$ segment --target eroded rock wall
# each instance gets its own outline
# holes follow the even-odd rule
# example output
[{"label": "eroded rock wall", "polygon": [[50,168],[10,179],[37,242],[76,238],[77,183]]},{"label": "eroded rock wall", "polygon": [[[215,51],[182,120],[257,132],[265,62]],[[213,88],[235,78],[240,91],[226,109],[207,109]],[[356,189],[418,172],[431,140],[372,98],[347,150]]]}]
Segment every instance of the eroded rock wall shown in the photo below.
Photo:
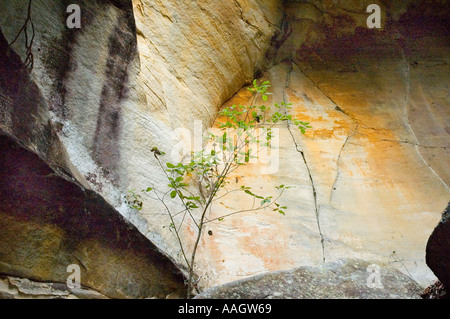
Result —
[{"label": "eroded rock wall", "polygon": [[[300,265],[315,265],[342,258],[358,258],[390,263],[425,286],[433,279],[424,261],[425,243],[449,197],[448,144],[448,34],[447,1],[381,1],[383,29],[366,29],[367,6],[371,1],[187,1],[72,1],[82,8],[82,29],[69,30],[65,25],[67,1],[33,0],[32,15],[36,30],[33,48],[34,67],[30,74],[21,71],[10,78],[3,77],[1,84],[16,95],[1,94],[1,128],[36,153],[57,172],[101,195],[145,236],[182,264],[179,248],[172,233],[163,227],[170,223],[162,205],[148,198],[141,212],[130,210],[122,200],[128,190],[154,186],[162,190],[167,183],[150,149],[155,146],[169,154],[180,141],[186,146],[193,146],[192,128],[199,124],[204,128],[214,125],[220,106],[250,102],[246,89],[239,90],[255,77],[271,80],[274,94],[269,102],[294,102],[293,115],[310,121],[313,127],[305,136],[288,126],[279,127],[280,137],[278,164],[275,172],[260,174],[258,164],[237,172],[236,182],[269,192],[278,184],[296,185],[284,195],[288,209],[285,217],[264,212],[246,214],[211,226],[212,236],[204,236],[198,270],[203,288],[263,272],[290,268]],[[27,1],[3,1],[0,5],[3,56],[25,20]],[[14,65],[26,59],[23,34],[12,47],[16,59],[3,59],[8,74],[14,74]],[[229,207],[247,207],[247,198],[232,195],[228,201],[214,207],[214,214],[226,213]],[[189,138],[179,136],[179,128],[190,129]],[[168,205],[175,211],[181,210],[178,202]],[[194,234],[186,232],[188,242]]]},{"label": "eroded rock wall", "polygon": [[94,290],[83,288],[69,288],[64,284],[52,282],[35,282],[28,279],[8,276],[0,276],[0,298],[3,299],[107,299],[106,296]]},{"label": "eroded rock wall", "polygon": [[[270,103],[285,101],[293,103],[292,116],[311,122],[312,127],[304,136],[293,126],[279,126],[278,169],[273,173],[261,173],[265,163],[252,164],[236,173],[236,188],[245,185],[260,193],[275,196],[273,186],[283,184],[296,186],[285,192],[282,203],[289,207],[285,217],[270,211],[247,214],[208,226],[214,236],[205,236],[202,266],[204,280],[221,283],[270,270],[279,270],[300,265],[315,265],[341,258],[360,258],[392,264],[425,287],[434,281],[434,276],[425,263],[426,243],[449,198],[449,147],[448,122],[450,117],[448,93],[448,3],[432,6],[430,2],[414,3],[401,10],[394,6],[383,6],[383,29],[368,29],[363,18],[368,16],[362,3],[353,9],[328,2],[292,2],[286,3],[289,36],[279,49],[275,64],[261,78],[272,82]],[[245,195],[232,194],[213,209],[213,218],[238,209],[250,209],[254,203]],[[245,88],[225,105],[250,103],[250,97]],[[342,21],[350,21],[346,30]]]},{"label": "eroded rock wall", "polygon": [[[174,254],[171,236],[160,235],[161,226],[167,223],[167,218],[150,217],[155,210],[144,208],[140,217],[123,204],[123,194],[130,190],[161,184],[164,178],[150,151],[154,145],[168,152],[180,137],[176,135],[175,128],[192,128],[195,121],[200,121],[205,129],[211,125],[221,104],[233,95],[244,83],[252,80],[255,73],[264,69],[267,62],[266,53],[282,19],[282,7],[280,1],[183,2],[133,1],[133,9],[130,2],[71,1],[81,6],[81,29],[68,29],[65,25],[67,2],[32,0],[32,17],[36,30],[33,51],[35,61],[32,76],[51,112],[51,119],[56,124],[58,136],[63,142],[72,163],[80,173],[80,180],[84,180],[116,207],[145,234],[152,238],[158,245]],[[27,1],[6,1],[2,4],[2,30],[8,42],[15,38],[26,16]],[[25,60],[24,39],[22,34],[12,48]]]}]

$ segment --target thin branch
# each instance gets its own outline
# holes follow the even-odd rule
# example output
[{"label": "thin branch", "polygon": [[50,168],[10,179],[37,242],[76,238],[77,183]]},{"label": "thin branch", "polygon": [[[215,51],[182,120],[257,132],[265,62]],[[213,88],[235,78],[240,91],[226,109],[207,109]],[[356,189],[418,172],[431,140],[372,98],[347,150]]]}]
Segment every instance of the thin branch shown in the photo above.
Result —
[{"label": "thin branch", "polygon": [[213,198],[213,202],[214,202],[226,196],[231,193],[235,192],[242,191],[242,189],[235,189],[233,190],[226,190],[226,192],[223,196],[222,194],[221,196],[214,199]]},{"label": "thin branch", "polygon": [[169,215],[171,222],[174,226],[173,228],[180,246],[181,251],[186,263],[186,264],[190,270],[190,272],[192,268],[189,262],[185,253],[181,238],[180,239],[179,233],[176,228],[175,222],[170,210],[165,203],[159,196],[157,192],[153,188],[153,191],[159,200],[161,201]]},{"label": "thin branch", "polygon": [[[24,32],[25,39],[26,57],[24,62],[25,68],[30,68],[30,70],[32,70],[34,65],[34,57],[32,51],[32,47],[34,42],[35,32],[35,28],[33,23],[31,19],[31,14],[32,0],[29,0],[28,5],[27,16],[23,26],[22,27],[14,39],[8,46],[12,46],[18,39],[21,33]],[[28,34],[28,26],[30,23],[32,33],[30,42],[29,43]]]},{"label": "thin branch", "polygon": [[234,215],[241,213],[255,211],[261,210],[267,208],[268,208],[278,201],[277,200],[282,196],[282,195],[285,189],[283,189],[278,196],[273,202],[269,203],[266,205],[260,205],[259,207],[255,208],[248,209],[236,211],[228,214],[223,215],[219,217],[205,221],[204,224],[210,223],[210,222]]},{"label": "thin branch", "polygon": [[[199,226],[196,221],[194,217],[193,218],[192,213],[190,209],[187,205],[182,197],[180,192],[176,186],[174,185],[173,184],[174,189],[177,193],[182,203],[189,213],[190,216],[193,221],[197,227],[198,228]],[[155,153],[154,155],[159,165],[166,176],[166,177],[170,182],[170,178],[163,166],[161,162]]]},{"label": "thin branch", "polygon": [[226,164],[220,176],[218,181],[214,187],[209,197],[201,216],[199,225],[200,225],[196,240],[194,246],[191,259],[191,263],[192,267],[190,269],[189,279],[188,286],[188,299],[190,296],[192,286],[193,272],[195,264],[195,258],[199,243],[201,238],[204,222],[205,217],[207,210],[211,204],[212,200],[222,184],[229,170],[230,165]]}]

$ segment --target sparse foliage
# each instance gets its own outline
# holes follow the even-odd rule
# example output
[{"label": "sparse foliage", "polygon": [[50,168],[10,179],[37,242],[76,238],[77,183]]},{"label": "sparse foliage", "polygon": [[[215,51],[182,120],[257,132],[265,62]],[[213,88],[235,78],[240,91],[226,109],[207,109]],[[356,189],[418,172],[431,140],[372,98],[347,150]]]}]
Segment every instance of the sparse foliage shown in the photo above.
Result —
[{"label": "sparse foliage", "polygon": [[[194,288],[194,271],[196,254],[205,226],[214,221],[222,221],[229,216],[251,211],[269,209],[280,214],[284,215],[287,208],[278,202],[284,191],[291,186],[280,185],[275,187],[276,196],[264,196],[253,191],[250,187],[242,185],[238,188],[230,190],[228,186],[231,173],[240,167],[249,163],[251,158],[257,158],[261,148],[270,147],[273,136],[273,127],[280,122],[286,122],[297,127],[303,133],[310,127],[309,123],[295,119],[289,113],[292,104],[288,103],[274,104],[275,112],[268,106],[255,104],[259,96],[263,102],[268,101],[270,82],[266,81],[260,84],[254,79],[253,86],[247,89],[252,93],[252,99],[250,105],[233,105],[220,110],[219,134],[209,133],[205,138],[205,148],[198,152],[191,154],[190,162],[184,163],[172,163],[162,159],[165,153],[155,147],[151,150],[156,160],[167,179],[167,190],[163,192],[157,190],[153,187],[142,190],[140,195],[131,190],[126,196],[126,203],[130,208],[141,210],[143,206],[143,194],[151,194],[152,198],[162,203],[170,220],[170,224],[166,227],[175,234],[185,263],[189,271],[187,296],[189,298]],[[207,214],[216,201],[233,192],[240,192],[250,197],[255,205],[250,209],[237,210],[219,217],[209,218]],[[181,227],[186,223],[186,219],[190,220],[197,232],[194,244],[189,254],[185,249],[186,244],[180,234]],[[172,211],[167,204],[167,200],[178,201],[184,209],[177,212]]]}]

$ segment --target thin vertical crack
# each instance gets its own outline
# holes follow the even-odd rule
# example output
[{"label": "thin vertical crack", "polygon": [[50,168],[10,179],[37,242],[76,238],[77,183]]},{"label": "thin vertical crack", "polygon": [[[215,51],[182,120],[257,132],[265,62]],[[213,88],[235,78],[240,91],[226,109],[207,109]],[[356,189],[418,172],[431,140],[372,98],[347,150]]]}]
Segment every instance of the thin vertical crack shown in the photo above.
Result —
[{"label": "thin vertical crack", "polygon": [[330,206],[332,202],[332,198],[335,188],[336,184],[340,175],[340,165],[342,152],[343,152],[349,141],[357,132],[359,125],[360,124],[356,124],[353,129],[351,133],[347,136],[339,152],[336,163],[336,176],[331,189],[330,194],[329,202]]},{"label": "thin vertical crack", "polygon": [[[321,229],[320,218],[320,211],[317,198],[317,190],[311,172],[309,165],[304,152],[301,148],[297,143],[293,134],[290,127],[289,121],[287,124],[287,128],[291,136],[296,149],[301,155],[304,164],[307,170],[313,194],[314,203],[314,207],[317,225],[319,233],[322,250],[322,260],[324,264],[326,261],[325,252],[324,237]],[[290,68],[287,72],[283,94],[283,101],[288,104],[288,99],[286,93],[286,89],[290,86],[290,82],[291,76],[293,69],[292,63],[289,64]],[[287,112],[287,110],[284,111]]]},{"label": "thin vertical crack", "polygon": [[322,90],[318,84],[303,70],[299,64],[294,61],[292,62],[298,67],[300,71],[311,84],[324,96],[334,105],[335,110],[340,112],[346,116],[355,123],[359,127],[361,127],[367,129],[377,130],[377,128],[371,127],[362,122],[360,119],[358,119],[352,114],[345,110],[341,108],[338,104],[332,97]]}]

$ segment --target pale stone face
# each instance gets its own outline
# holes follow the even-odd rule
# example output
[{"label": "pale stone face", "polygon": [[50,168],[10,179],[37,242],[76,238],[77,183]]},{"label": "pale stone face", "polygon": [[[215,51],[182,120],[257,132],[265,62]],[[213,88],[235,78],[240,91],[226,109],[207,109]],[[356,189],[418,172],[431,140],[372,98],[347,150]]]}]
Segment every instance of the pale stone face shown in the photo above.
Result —
[{"label": "pale stone face", "polygon": [[[295,185],[284,194],[281,202],[288,206],[285,217],[273,211],[250,212],[209,224],[202,240],[197,262],[200,287],[204,288],[272,270],[284,270],[303,265],[315,266],[342,258],[352,258],[390,263],[425,287],[435,278],[425,263],[425,244],[450,196],[449,150],[450,119],[448,93],[448,40],[431,28],[414,27],[414,14],[395,24],[407,10],[411,1],[382,6],[382,30],[366,30],[366,7],[372,1],[290,1],[284,6],[277,0],[193,1],[166,1],[132,0],[133,16],[119,1],[103,4],[85,1],[82,28],[77,31],[68,31],[64,25],[64,7],[59,0],[35,0],[33,9],[36,28],[34,68],[30,76],[42,95],[46,109],[38,115],[43,124],[50,118],[57,128],[58,145],[64,158],[42,151],[33,143],[26,144],[48,162],[62,163],[79,182],[100,194],[143,234],[179,263],[183,263],[176,238],[165,228],[170,222],[160,202],[147,199],[141,212],[130,210],[122,200],[129,189],[141,190],[151,185],[163,192],[167,181],[150,150],[155,146],[169,154],[178,143],[190,147],[193,143],[194,129],[199,123],[203,130],[217,126],[217,111],[224,106],[249,103],[250,98],[245,87],[257,74],[271,82],[273,94],[267,103],[293,102],[292,115],[314,126],[304,135],[285,124],[277,126],[280,138],[269,164],[250,164],[234,173],[235,186],[247,185],[264,194],[272,194],[275,185]],[[24,18],[25,1],[2,1],[0,12],[6,12],[0,24],[2,32],[9,41],[14,38]],[[211,218],[234,210],[251,208],[252,203],[246,195],[234,192],[213,206]],[[14,123],[12,115],[0,108],[0,128],[12,134]],[[189,249],[195,238],[193,229],[185,228],[181,231]],[[25,53],[20,43],[12,46],[23,60]],[[182,209],[179,202],[169,202],[168,207],[174,211]],[[394,24],[386,25],[388,9]],[[180,136],[186,129],[189,136]]]},{"label": "pale stone face", "polygon": [[[313,128],[303,135],[291,128],[278,127],[280,136],[278,171],[272,174],[260,174],[262,165],[250,164],[236,173],[236,187],[243,185],[271,196],[275,185],[284,184],[297,186],[287,191],[282,201],[289,208],[285,217],[270,211],[242,214],[208,226],[214,235],[204,237],[204,248],[199,266],[206,286],[216,285],[266,271],[285,269],[299,265],[314,265],[343,258],[362,258],[391,264],[425,287],[436,279],[425,263],[425,247],[429,236],[436,225],[448,200],[450,180],[448,166],[449,155],[448,120],[450,115],[445,85],[448,81],[448,64],[440,62],[448,59],[443,38],[429,34],[417,39],[408,38],[408,33],[399,25],[400,32],[390,29],[386,33],[361,36],[355,35],[347,41],[344,37],[339,50],[332,47],[340,45],[339,40],[306,54],[300,45],[304,39],[301,33],[293,33],[286,43],[293,60],[293,66],[281,62],[267,71],[261,78],[272,82],[273,102],[284,101],[294,103],[291,113],[300,119],[310,121]],[[252,201],[245,195],[231,194],[212,209],[214,217],[239,209],[252,208]],[[251,103],[244,89],[224,105]],[[299,5],[290,12],[302,14]],[[282,46],[278,54],[287,56]],[[431,49],[421,47],[420,43],[428,44]]]},{"label": "pale stone face", "polygon": [[[344,66],[337,64],[321,72],[310,69],[303,73],[296,65],[280,64],[273,67],[262,77],[271,81],[274,101],[281,101],[285,97],[288,102],[294,103],[291,113],[299,118],[310,121],[313,128],[303,135],[294,127],[280,126],[279,170],[273,174],[261,174],[258,164],[250,164],[235,173],[240,179],[236,186],[250,186],[254,191],[272,195],[274,186],[283,184],[296,186],[287,191],[281,202],[288,207],[286,216],[267,211],[235,216],[210,226],[215,236],[205,236],[204,264],[198,268],[211,269],[205,276],[215,284],[270,270],[286,269],[298,265],[314,265],[343,258],[361,258],[392,264],[425,286],[435,279],[425,263],[425,247],[428,237],[439,220],[449,194],[444,178],[424,159],[422,151],[441,149],[445,157],[448,140],[429,145],[416,141],[409,123],[403,110],[415,103],[414,97],[405,97],[408,83],[403,80],[405,63],[399,50],[397,60],[384,62],[382,56],[377,57],[376,66],[368,64],[368,70],[342,75],[339,71]],[[214,217],[231,211],[225,207],[249,208],[253,205],[247,195],[232,195],[213,208]],[[245,104],[246,99],[239,94],[226,104]],[[435,82],[428,84],[419,81],[415,84],[424,91],[434,88]],[[439,106],[437,97],[422,95],[422,99],[434,100]],[[417,78],[428,70],[415,70]],[[314,203],[312,183],[316,192],[317,203]],[[429,132],[419,139],[426,140],[433,132]],[[447,112],[443,107],[437,112]],[[217,274],[217,279],[209,279]],[[300,151],[304,152],[304,161]]]}]

